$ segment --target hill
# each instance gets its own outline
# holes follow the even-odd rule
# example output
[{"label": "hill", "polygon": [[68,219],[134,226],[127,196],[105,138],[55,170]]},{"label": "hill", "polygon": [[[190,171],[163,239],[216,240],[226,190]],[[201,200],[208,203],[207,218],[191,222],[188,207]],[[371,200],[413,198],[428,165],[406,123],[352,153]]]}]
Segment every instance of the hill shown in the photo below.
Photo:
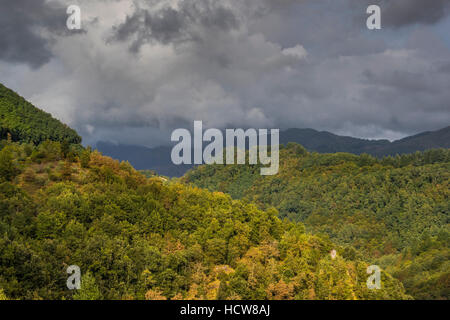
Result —
[{"label": "hill", "polygon": [[364,153],[377,148],[389,146],[391,143],[387,140],[369,140],[345,136],[341,136],[325,131],[319,131],[312,129],[289,129],[280,133],[280,144],[286,144],[290,142],[294,142],[303,145],[307,150],[322,153],[328,153],[345,152],[357,154]]},{"label": "hill", "polygon": [[425,132],[398,140],[393,142],[386,140],[369,140],[343,136],[336,135],[325,131],[321,132],[311,129],[290,129],[280,133],[280,143],[285,144],[293,142],[303,145],[307,150],[322,153],[329,153],[344,152],[356,154],[361,154],[366,153],[377,157],[392,156],[399,154],[413,153],[417,151],[425,151],[430,149],[443,148],[450,148],[450,126],[440,130],[429,132]]},{"label": "hill", "polygon": [[[58,142],[46,142],[30,150],[30,145],[2,141],[0,153],[0,292],[6,297],[16,299],[317,299],[407,299],[402,284],[383,270],[381,290],[368,290],[366,284],[368,263],[356,257],[348,258],[343,248],[332,243],[328,238],[307,234],[302,224],[280,220],[275,209],[261,210],[251,203],[235,200],[225,194],[198,189],[156,177],[147,179],[125,162],[119,162],[87,149],[72,157],[65,157]],[[66,286],[67,275],[66,270],[69,265],[78,265],[82,273],[82,286],[80,290],[69,291]],[[334,260],[330,255],[332,248],[339,252]]]},{"label": "hill", "polygon": [[[450,126],[434,132],[426,132],[399,140],[392,142],[385,140],[369,140],[336,135],[332,133],[324,131],[319,131],[312,129],[290,129],[280,132],[280,143],[285,145],[290,142],[294,142],[302,145],[309,151],[313,151],[321,153],[331,153],[344,152],[356,154],[361,154],[366,153],[380,158],[385,156],[410,153],[437,148],[450,148]],[[171,147],[167,146],[152,148],[119,144],[115,144],[104,142],[99,142],[96,147],[104,154],[122,161],[128,161],[136,168],[140,170],[153,170],[162,175],[173,177],[180,177],[194,166],[189,165],[175,166],[170,159]]]},{"label": "hill", "polygon": [[349,258],[359,254],[372,263],[381,265],[403,282],[408,293],[419,299],[448,299],[450,286],[450,230],[448,221],[450,210],[450,150],[444,149],[386,158],[380,160],[367,155],[359,156],[345,153],[327,154],[309,153],[299,145],[291,143],[280,153],[280,173],[274,176],[260,176],[258,166],[228,166],[224,165],[202,166],[189,171],[181,181],[214,191],[229,193],[233,198],[256,202],[263,209],[274,207],[279,210],[280,217],[304,223],[308,231],[329,236],[331,240],[347,248]]},{"label": "hill", "polygon": [[49,114],[37,108],[13,91],[0,84],[0,139],[5,139],[9,137],[14,141],[28,142],[38,144],[46,140],[61,141],[67,140],[68,143],[77,144],[81,143],[81,137],[75,131],[59,121],[55,119]]},{"label": "hill", "polygon": [[393,150],[396,150],[398,154],[411,153],[417,151],[423,151],[431,149],[442,148],[450,148],[450,126],[437,131],[427,132],[422,133],[396,141],[392,142],[389,148],[381,149],[376,152],[379,155],[386,155],[393,154]]}]

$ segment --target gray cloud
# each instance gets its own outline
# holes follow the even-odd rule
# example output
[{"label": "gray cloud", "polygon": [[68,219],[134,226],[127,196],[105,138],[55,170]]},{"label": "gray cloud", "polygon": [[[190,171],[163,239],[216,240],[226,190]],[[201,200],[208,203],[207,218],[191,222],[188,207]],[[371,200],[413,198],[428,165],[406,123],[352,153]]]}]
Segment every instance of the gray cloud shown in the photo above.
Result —
[{"label": "gray cloud", "polygon": [[385,19],[388,24],[397,27],[416,23],[433,24],[444,18],[448,13],[450,6],[450,2],[447,0],[435,0],[431,1],[417,0],[398,0],[394,1],[390,1],[385,10]]},{"label": "gray cloud", "polygon": [[[229,127],[308,127],[356,136],[394,138],[418,132],[447,126],[450,121],[450,93],[447,87],[450,82],[450,49],[438,34],[440,22],[449,16],[427,20],[416,18],[403,22],[403,26],[418,23],[416,28],[384,28],[380,31],[369,32],[365,26],[366,14],[363,0],[355,8],[353,0],[287,0],[283,1],[193,0],[186,1],[172,0],[106,0],[100,1],[78,0],[87,19],[95,19],[96,23],[87,26],[88,32],[75,37],[57,34],[36,50],[47,58],[34,65],[40,67],[30,71],[0,56],[0,74],[0,78],[34,103],[77,129],[89,144],[101,140],[152,146],[166,142],[174,128],[192,126],[193,120],[203,120],[206,126],[222,128]],[[44,29],[53,30],[50,23],[39,23]],[[31,63],[29,58],[20,61]]]},{"label": "gray cloud", "polygon": [[382,16],[383,26],[396,28],[408,26],[415,24],[431,25],[437,23],[443,19],[449,14],[450,6],[450,1],[446,0],[433,0],[431,1],[425,0],[364,0],[352,0],[355,7],[361,8],[372,4],[376,4],[380,6],[382,11]]},{"label": "gray cloud", "polygon": [[210,32],[214,32],[215,30],[228,31],[238,26],[238,20],[232,10],[221,5],[219,1],[209,0],[199,0],[195,1],[186,1],[180,2],[177,9],[168,6],[155,10],[144,9],[138,6],[133,14],[127,17],[125,22],[114,28],[113,40],[125,41],[133,38],[133,42],[130,47],[131,51],[137,52],[143,44],[153,41],[157,41],[164,44],[188,41],[200,40],[201,35],[200,33],[206,29]]},{"label": "gray cloud", "polygon": [[3,60],[16,63],[26,63],[35,68],[47,63],[52,57],[52,53],[49,42],[51,40],[47,35],[43,35],[44,32],[57,33],[64,32],[66,17],[65,8],[58,3],[44,0],[7,0],[2,2],[2,8],[0,11],[0,36],[1,42],[0,59]]}]

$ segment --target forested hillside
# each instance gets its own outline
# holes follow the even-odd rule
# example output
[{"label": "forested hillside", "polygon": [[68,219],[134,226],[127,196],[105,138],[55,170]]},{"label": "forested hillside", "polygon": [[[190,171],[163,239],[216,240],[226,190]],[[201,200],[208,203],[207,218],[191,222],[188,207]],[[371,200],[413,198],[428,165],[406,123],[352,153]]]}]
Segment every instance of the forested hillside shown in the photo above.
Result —
[{"label": "forested hillside", "polygon": [[[214,193],[176,183],[165,183],[159,177],[147,179],[125,162],[120,163],[88,149],[82,151],[73,148],[65,155],[59,142],[46,142],[37,147],[27,144],[18,144],[2,140],[0,155],[0,296],[17,299],[284,299],[407,299],[401,283],[383,271],[381,290],[368,290],[366,284],[368,264],[355,257],[349,257],[345,250],[325,238],[306,233],[302,224],[280,220],[275,209],[261,210],[251,203],[235,200],[222,193]],[[66,270],[69,265],[78,265],[82,272],[82,290],[69,291],[66,286],[67,275]],[[334,248],[339,252],[333,260],[329,252]]]},{"label": "forested hillside", "polygon": [[420,299],[448,299],[450,295],[450,232],[449,225],[450,203],[450,153],[448,149],[433,150],[425,152],[386,158],[379,160],[367,155],[358,156],[344,153],[330,154],[309,153],[299,145],[291,143],[280,151],[280,174],[273,176],[260,176],[258,166],[203,166],[189,171],[182,181],[210,190],[229,193],[233,198],[254,201],[264,210],[274,206],[280,211],[280,217],[304,223],[308,231],[318,234],[326,234],[334,241],[346,247],[345,258],[361,257],[385,268],[402,281],[408,293]]},{"label": "forested hillside", "polygon": [[0,139],[4,139],[9,137],[14,141],[20,141],[38,144],[47,140],[58,141],[67,140],[68,143],[76,144],[81,142],[81,137],[75,131],[54,118],[49,114],[35,107],[13,91],[0,84]]}]

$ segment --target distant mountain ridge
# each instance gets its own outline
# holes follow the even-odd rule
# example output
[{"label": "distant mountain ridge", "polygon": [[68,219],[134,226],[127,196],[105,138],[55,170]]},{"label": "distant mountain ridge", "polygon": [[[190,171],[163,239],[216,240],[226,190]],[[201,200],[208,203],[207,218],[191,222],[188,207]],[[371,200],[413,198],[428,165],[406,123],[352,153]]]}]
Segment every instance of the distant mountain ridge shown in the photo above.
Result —
[{"label": "distant mountain ridge", "polygon": [[178,166],[173,164],[171,160],[171,153],[172,147],[164,146],[152,148],[148,148],[143,146],[127,145],[118,145],[107,142],[98,142],[95,147],[105,155],[112,157],[121,161],[128,161],[132,166],[138,170],[152,170],[161,175],[172,177],[177,177],[181,176],[191,168],[194,167],[191,165],[182,165]]},{"label": "distant mountain ridge", "polygon": [[[325,131],[319,131],[312,129],[290,129],[280,132],[280,143],[285,145],[290,142],[294,142],[302,145],[309,151],[314,151],[320,153],[329,153],[344,152],[356,154],[366,153],[378,157],[400,154],[411,153],[439,148],[450,148],[450,126],[440,130],[421,133],[392,142],[385,140],[370,140],[338,135]],[[119,160],[128,160],[137,170],[154,170],[159,174],[172,177],[181,175],[194,166],[190,165],[175,166],[171,161],[171,146],[165,146],[150,148],[142,146],[124,145],[110,143],[101,141],[97,143],[97,149],[106,155]]]},{"label": "distant mountain ridge", "polygon": [[286,144],[290,142],[294,142],[300,144],[306,148],[307,150],[322,153],[327,153],[346,152],[358,154],[366,152],[367,149],[384,147],[390,144],[391,142],[387,140],[371,140],[338,135],[325,131],[319,131],[312,129],[304,129],[292,128],[294,129],[289,129],[280,133],[280,144]]},{"label": "distant mountain ridge", "polygon": [[311,129],[290,129],[280,133],[280,143],[285,144],[289,142],[295,142],[304,146],[307,150],[322,153],[346,152],[356,154],[366,153],[378,157],[400,154],[411,153],[418,151],[424,151],[429,149],[442,148],[450,148],[450,126],[436,131],[430,131],[421,133],[391,142],[387,140],[369,140],[351,137],[336,135],[327,131],[321,132]]}]

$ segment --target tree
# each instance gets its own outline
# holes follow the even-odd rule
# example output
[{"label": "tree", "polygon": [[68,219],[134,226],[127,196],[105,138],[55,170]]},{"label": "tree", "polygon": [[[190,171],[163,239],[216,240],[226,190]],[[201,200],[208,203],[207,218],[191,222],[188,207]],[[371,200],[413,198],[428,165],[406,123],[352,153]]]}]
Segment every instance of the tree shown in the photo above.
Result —
[{"label": "tree", "polygon": [[4,293],[3,289],[0,289],[0,301],[4,300],[8,300],[8,299]]},{"label": "tree", "polygon": [[67,159],[64,163],[63,170],[62,168],[62,173],[61,173],[63,178],[67,180],[70,180],[72,173],[72,169],[71,164]]},{"label": "tree", "polygon": [[78,290],[76,292],[73,296],[74,301],[75,300],[99,300],[103,299],[103,297],[96,283],[95,279],[91,273],[89,272],[88,272],[84,275],[82,275],[81,282],[81,288]]},{"label": "tree", "polygon": [[91,152],[90,147],[86,149],[81,153],[81,155],[80,160],[82,169],[83,168],[88,168],[89,166],[90,159],[91,155]]},{"label": "tree", "polygon": [[18,175],[19,171],[18,169],[13,161],[13,157],[12,153],[9,148],[10,147],[4,147],[0,152],[0,179],[3,179],[7,181],[11,181]]},{"label": "tree", "polygon": [[61,153],[64,158],[66,158],[67,157],[69,153],[71,148],[70,147],[70,142],[66,139],[64,139],[61,144]]},{"label": "tree", "polygon": [[163,297],[162,291],[158,290],[148,290],[145,295],[145,299],[148,300],[167,300],[167,299],[164,295]]}]

